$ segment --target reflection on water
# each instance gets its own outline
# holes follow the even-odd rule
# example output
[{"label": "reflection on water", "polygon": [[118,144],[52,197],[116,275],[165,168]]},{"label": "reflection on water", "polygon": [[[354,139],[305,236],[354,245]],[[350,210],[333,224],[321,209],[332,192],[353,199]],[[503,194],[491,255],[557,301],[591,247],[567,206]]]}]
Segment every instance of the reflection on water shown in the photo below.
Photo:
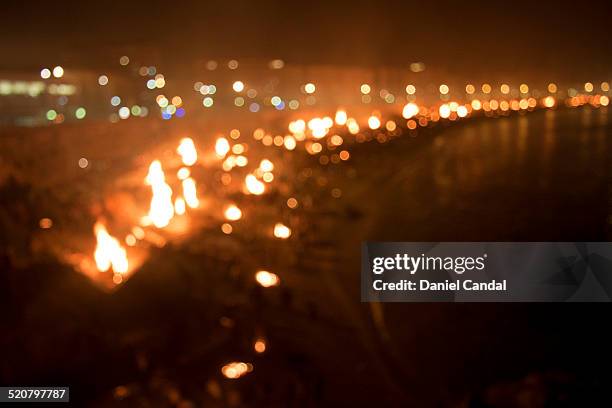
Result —
[{"label": "reflection on water", "polygon": [[[436,129],[418,136],[415,140],[401,139],[386,146],[373,155],[362,152],[355,154],[357,172],[373,182],[367,193],[377,192],[378,200],[372,209],[379,217],[369,238],[392,240],[435,240],[446,239],[469,240],[568,239],[606,239],[609,206],[608,187],[610,181],[609,160],[610,150],[608,140],[610,132],[607,109],[594,110],[586,108],[577,110],[549,110],[530,115],[475,121],[442,130]],[[416,139],[432,138],[431,143],[419,143]],[[367,202],[366,198],[357,196],[355,202]],[[369,176],[372,167],[377,169],[376,175]],[[391,159],[393,166],[382,166]]]}]

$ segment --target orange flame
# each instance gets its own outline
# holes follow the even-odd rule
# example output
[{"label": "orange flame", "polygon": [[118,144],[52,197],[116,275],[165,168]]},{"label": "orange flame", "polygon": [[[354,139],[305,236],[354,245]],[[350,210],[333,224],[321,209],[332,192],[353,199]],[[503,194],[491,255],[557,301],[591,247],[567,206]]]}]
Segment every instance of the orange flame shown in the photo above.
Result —
[{"label": "orange flame", "polygon": [[94,226],[94,232],[96,236],[97,244],[94,253],[94,258],[97,268],[101,272],[105,272],[112,268],[113,272],[122,274],[128,272],[128,262],[126,250],[120,244],[118,240],[110,235],[104,225],[100,222],[96,222]]},{"label": "orange flame", "polygon": [[148,175],[145,180],[147,184],[151,186],[153,195],[151,201],[148,217],[156,227],[161,228],[167,226],[174,215],[174,207],[172,201],[172,190],[169,185],[165,182],[165,176],[161,164],[157,159],[150,164]]},{"label": "orange flame", "polygon": [[218,138],[215,144],[215,152],[218,157],[222,158],[226,156],[230,149],[230,146],[228,140],[222,137],[221,137],[219,138]]},{"label": "orange flame", "polygon": [[199,200],[197,196],[197,190],[195,180],[190,177],[182,180],[183,191],[183,195],[185,199],[186,204],[191,208],[197,208],[199,205]]},{"label": "orange flame", "polygon": [[197,153],[194,142],[191,138],[182,138],[177,149],[178,154],[181,155],[183,163],[188,166],[191,166],[196,163],[197,159]]},{"label": "orange flame", "polygon": [[246,176],[245,181],[245,186],[248,192],[255,195],[260,195],[264,193],[265,189],[265,184],[260,181],[259,181],[254,175],[250,174]]}]

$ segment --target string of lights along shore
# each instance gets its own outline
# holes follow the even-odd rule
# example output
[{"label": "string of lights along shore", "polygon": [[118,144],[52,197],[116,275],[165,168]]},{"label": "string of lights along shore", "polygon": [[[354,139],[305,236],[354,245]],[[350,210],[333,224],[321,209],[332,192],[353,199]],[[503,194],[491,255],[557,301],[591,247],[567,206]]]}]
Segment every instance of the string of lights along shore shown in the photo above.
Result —
[{"label": "string of lights along shore", "polygon": [[[280,91],[281,87],[253,87],[246,78],[240,78],[240,61],[207,61],[201,76],[205,78],[217,70],[228,70],[231,80],[216,81],[194,78],[190,89],[182,94],[170,91],[173,78],[164,74],[157,66],[136,64],[127,56],[120,56],[118,73],[99,72],[91,83],[80,84],[104,100],[102,106],[71,106],[69,98],[77,92],[77,86],[71,83],[71,67],[53,66],[41,67],[39,81],[0,81],[0,94],[52,95],[51,104],[40,118],[50,125],[60,125],[94,116],[116,123],[144,118],[177,121],[203,111],[210,113],[218,109],[233,109],[250,115],[283,112],[284,129],[229,127],[225,133],[211,135],[203,128],[201,134],[183,134],[177,139],[171,156],[155,157],[136,171],[142,181],[134,197],[148,196],[147,201],[135,203],[132,213],[140,214],[128,225],[112,225],[103,215],[91,226],[95,248],[93,253],[70,259],[76,268],[104,288],[112,289],[123,284],[146,261],[150,248],[160,247],[189,232],[198,216],[205,214],[228,239],[234,234],[240,234],[244,222],[262,202],[261,197],[271,192],[279,194],[282,198],[279,218],[262,227],[263,234],[276,241],[292,240],[300,228],[292,222],[291,212],[303,205],[303,198],[288,189],[279,190],[276,181],[290,176],[284,172],[290,152],[314,157],[319,166],[339,165],[351,159],[351,148],[359,143],[371,142],[385,143],[397,137],[418,135],[419,129],[484,116],[493,118],[542,110],[575,108],[587,105],[595,109],[609,106],[610,81],[602,79],[565,85],[553,82],[537,84],[487,82],[454,85],[443,83],[420,83],[417,76],[426,69],[423,63],[411,64],[409,72],[415,83],[403,83],[401,89],[387,89],[372,81],[363,81],[344,91],[352,100],[328,110],[322,86],[314,77],[309,82],[282,84],[287,94]],[[283,271],[262,268],[252,270],[252,283],[267,290],[283,284]],[[221,367],[221,374],[229,379],[237,379],[255,370],[251,362],[231,361]],[[135,104],[132,90],[122,93],[121,88],[112,87],[116,75],[118,83],[125,84],[126,76],[139,93],[148,96]],[[264,353],[269,345],[264,337],[257,337],[253,342],[253,353]],[[285,63],[277,58],[262,68],[273,72],[285,69]],[[205,185],[201,175],[218,172],[221,176]],[[42,229],[53,229],[53,219],[44,218],[39,221]],[[77,164],[82,170],[91,166],[90,158],[81,157]],[[335,187],[330,194],[332,199],[339,199],[343,192]],[[202,135],[212,142],[197,142]]]}]

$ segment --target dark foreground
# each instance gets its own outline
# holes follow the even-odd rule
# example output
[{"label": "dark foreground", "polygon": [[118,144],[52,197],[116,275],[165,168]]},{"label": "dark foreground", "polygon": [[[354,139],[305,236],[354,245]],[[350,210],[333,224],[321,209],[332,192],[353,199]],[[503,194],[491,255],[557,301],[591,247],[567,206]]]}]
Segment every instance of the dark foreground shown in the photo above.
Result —
[{"label": "dark foreground", "polygon": [[[478,120],[378,144],[368,143],[355,147],[348,165],[321,167],[313,176],[303,177],[298,189],[313,200],[314,206],[301,212],[305,225],[297,240],[274,244],[245,234],[228,242],[220,232],[202,231],[184,244],[169,245],[155,253],[142,269],[114,294],[103,294],[85,278],[50,257],[35,256],[27,263],[14,265],[7,254],[0,253],[0,292],[4,318],[0,324],[0,384],[70,385],[74,406],[178,407],[205,406],[378,406],[537,407],[608,406],[611,402],[608,348],[612,338],[606,326],[610,306],[595,304],[360,304],[359,299],[359,245],[362,240],[434,241],[507,240],[552,241],[609,240],[612,126],[605,110],[584,109],[541,112],[495,120]],[[283,273],[283,286],[267,290],[250,285],[252,271],[263,264]],[[219,367],[233,360],[253,362],[254,372],[238,380],[223,379]],[[32,224],[25,221],[20,230],[2,230],[2,244],[27,240]],[[27,200],[31,195],[11,186],[11,197],[0,195],[3,207],[9,209],[16,198]],[[270,347],[262,356],[252,355],[252,339],[264,335]],[[18,225],[6,210],[1,227]],[[331,189],[341,189],[341,198],[331,198]]]}]

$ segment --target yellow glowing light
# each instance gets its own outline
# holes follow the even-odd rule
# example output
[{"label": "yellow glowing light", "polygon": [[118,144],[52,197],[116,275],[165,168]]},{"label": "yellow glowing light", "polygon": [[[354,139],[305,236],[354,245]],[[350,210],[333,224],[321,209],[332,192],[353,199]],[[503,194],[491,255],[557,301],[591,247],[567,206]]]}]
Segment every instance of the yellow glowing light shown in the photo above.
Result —
[{"label": "yellow glowing light", "polygon": [[461,105],[462,106],[458,106],[456,111],[458,116],[462,118],[467,116],[468,114],[468,110],[465,106]]},{"label": "yellow glowing light", "polygon": [[266,288],[274,286],[277,286],[280,282],[279,276],[269,271],[261,270],[256,272],[255,277],[256,281],[262,286]]},{"label": "yellow glowing light", "polygon": [[243,91],[245,86],[243,82],[241,81],[235,81],[232,86],[233,90],[236,92],[241,92]]},{"label": "yellow glowing light", "polygon": [[270,172],[274,170],[274,165],[271,161],[267,159],[262,159],[264,160],[261,160],[259,167],[263,172]]},{"label": "yellow glowing light", "polygon": [[482,85],[481,89],[483,93],[488,94],[491,92],[492,88],[488,83],[486,83]]},{"label": "yellow glowing light", "polygon": [[367,84],[363,84],[360,86],[360,90],[362,94],[366,95],[370,93],[371,91],[371,87]]},{"label": "yellow glowing light", "polygon": [[504,94],[508,94],[510,92],[510,88],[509,85],[506,84],[502,84],[500,87],[500,91]]},{"label": "yellow glowing light", "polygon": [[199,205],[199,200],[197,196],[197,190],[195,180],[190,177],[183,180],[182,183],[183,191],[183,195],[185,199],[186,204],[191,208],[197,208]]},{"label": "yellow glowing light", "polygon": [[334,146],[338,146],[342,145],[343,141],[343,139],[341,136],[337,135],[333,135],[330,139],[330,143]]},{"label": "yellow glowing light", "polygon": [[347,125],[349,132],[350,133],[354,135],[358,133],[359,133],[360,129],[359,125],[355,119],[353,118],[349,118],[347,121]]},{"label": "yellow glowing light", "polygon": [[97,269],[101,272],[105,272],[111,269],[116,273],[126,273],[128,270],[128,263],[127,254],[125,248],[121,246],[118,240],[110,235],[104,225],[98,221],[94,226],[94,233],[96,237],[96,247],[94,253],[94,258]]},{"label": "yellow glowing light", "polygon": [[231,362],[221,367],[221,371],[224,376],[229,379],[236,379],[241,377],[245,375],[252,370],[252,366],[248,364],[241,362]]},{"label": "yellow glowing light", "polygon": [[480,110],[482,108],[482,104],[481,104],[480,100],[476,99],[471,102],[472,109],[473,108],[475,110]]},{"label": "yellow glowing light", "polygon": [[545,107],[549,108],[554,107],[555,103],[555,101],[554,97],[550,96],[544,98],[543,103]]},{"label": "yellow glowing light", "polygon": [[342,126],[346,124],[348,118],[347,115],[346,111],[342,110],[338,110],[336,113],[335,118],[335,123],[340,126]]},{"label": "yellow glowing light", "polygon": [[231,234],[233,230],[233,227],[228,223],[223,223],[221,227],[223,233],[227,234]]},{"label": "yellow glowing light", "polygon": [[177,172],[177,177],[181,180],[183,180],[189,177],[191,173],[189,169],[185,167],[181,167]]},{"label": "yellow glowing light", "polygon": [[405,89],[406,93],[410,95],[414,95],[416,92],[416,87],[414,85],[408,84]]},{"label": "yellow glowing light", "polygon": [[316,86],[312,83],[307,83],[306,85],[305,83],[304,89],[307,94],[313,94],[316,90]]},{"label": "yellow glowing light", "polygon": [[292,136],[288,135],[284,137],[284,145],[287,150],[293,150],[295,149],[297,144],[296,139]]},{"label": "yellow glowing light", "polygon": [[556,93],[558,89],[557,85],[554,83],[549,83],[547,87],[548,91],[548,92],[552,93]]},{"label": "yellow glowing light", "polygon": [[379,118],[377,116],[373,115],[368,118],[368,125],[370,129],[375,130],[381,127],[381,122]]},{"label": "yellow glowing light", "polygon": [[242,218],[242,212],[236,205],[232,204],[228,206],[227,206],[224,212],[224,215],[227,220],[232,221],[236,221]]},{"label": "yellow glowing light", "polygon": [[290,237],[291,235],[291,229],[285,225],[281,223],[276,223],[274,227],[274,236],[281,239],[286,239]]},{"label": "yellow glowing light", "polygon": [[609,97],[604,95],[605,96],[601,96],[600,100],[600,104],[603,106],[608,106],[610,101],[609,102]]},{"label": "yellow glowing light", "polygon": [[248,174],[245,178],[245,186],[247,191],[252,194],[256,195],[260,195],[264,193],[265,191],[265,184],[259,181],[254,175],[250,174]]},{"label": "yellow glowing light", "polygon": [[197,152],[194,143],[192,139],[187,137],[182,139],[181,140],[179,145],[177,149],[178,154],[182,157],[182,160],[185,165],[190,166],[196,163],[197,159]]},{"label": "yellow glowing light", "polygon": [[179,197],[175,200],[174,207],[174,209],[176,214],[181,215],[185,214],[186,210],[185,202],[183,198]]},{"label": "yellow glowing light", "polygon": [[260,338],[255,341],[253,347],[255,351],[255,352],[260,353],[260,354],[265,352],[266,348],[266,344],[265,340]]},{"label": "yellow glowing light", "polygon": [[449,92],[449,87],[445,84],[441,84],[439,87],[439,92],[444,95],[448,94]]},{"label": "yellow glowing light", "polygon": [[470,94],[474,94],[475,90],[475,86],[471,84],[467,84],[465,88],[466,93],[472,95]]},{"label": "yellow glowing light", "polygon": [[519,87],[519,91],[523,94],[525,94],[529,92],[529,88],[527,84],[521,84]]},{"label": "yellow glowing light", "polygon": [[590,82],[586,82],[584,85],[584,90],[587,92],[592,92],[594,88],[593,84]]},{"label": "yellow glowing light", "polygon": [[441,118],[447,118],[449,117],[451,113],[451,109],[449,105],[447,104],[442,104],[439,108],[439,114]]},{"label": "yellow glowing light", "polygon": [[225,157],[228,152],[229,152],[230,148],[230,147],[229,143],[227,139],[223,137],[221,137],[216,140],[215,147],[215,152],[218,157],[221,158]]},{"label": "yellow glowing light", "polygon": [[55,66],[57,67],[54,67],[52,72],[54,77],[56,78],[60,78],[63,77],[64,73],[64,71],[63,67],[59,66]]},{"label": "yellow glowing light", "polygon": [[414,103],[410,102],[404,106],[402,113],[402,115],[405,119],[409,119],[413,117],[419,113],[419,106]]},{"label": "yellow glowing light", "polygon": [[[306,124],[304,120],[300,119],[295,121],[290,122],[289,126],[288,127],[289,131],[294,134],[302,133],[304,132],[306,128]],[[263,139],[263,134],[262,137]]]}]

